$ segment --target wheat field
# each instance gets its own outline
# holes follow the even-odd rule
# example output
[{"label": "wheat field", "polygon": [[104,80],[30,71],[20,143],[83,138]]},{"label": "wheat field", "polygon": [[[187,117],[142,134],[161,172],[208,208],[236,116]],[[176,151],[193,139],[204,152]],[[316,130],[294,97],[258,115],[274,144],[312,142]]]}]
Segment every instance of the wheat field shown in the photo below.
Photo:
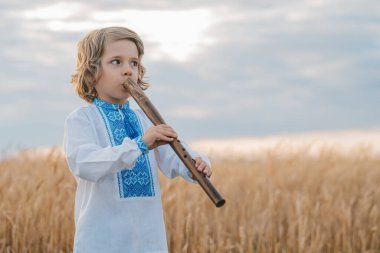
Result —
[{"label": "wheat field", "polygon": [[[226,205],[216,209],[198,185],[192,185],[179,178],[170,180],[160,176],[163,204],[170,252],[321,252],[325,253],[332,252],[352,253],[361,252],[380,252],[380,156],[369,156],[366,148],[358,148],[347,155],[341,155],[331,149],[322,150],[317,157],[309,155],[306,149],[280,156],[276,149],[268,150],[265,155],[255,159],[232,158],[226,159],[211,157],[214,170],[212,181],[226,199]],[[24,152],[0,162],[0,252],[10,253],[17,252],[71,252],[74,232],[73,214],[75,182],[69,172],[60,148],[52,148],[45,156],[31,151]]]}]

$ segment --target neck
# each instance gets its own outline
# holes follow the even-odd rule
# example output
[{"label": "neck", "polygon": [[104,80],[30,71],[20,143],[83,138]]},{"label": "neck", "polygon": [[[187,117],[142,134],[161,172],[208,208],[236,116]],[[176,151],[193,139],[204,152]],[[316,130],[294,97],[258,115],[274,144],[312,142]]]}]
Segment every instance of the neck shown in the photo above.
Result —
[{"label": "neck", "polygon": [[127,103],[128,99],[129,98],[121,99],[107,98],[101,97],[103,96],[98,96],[98,99],[103,100],[101,101],[107,102],[113,104],[118,104],[120,108],[121,108],[123,104]]}]

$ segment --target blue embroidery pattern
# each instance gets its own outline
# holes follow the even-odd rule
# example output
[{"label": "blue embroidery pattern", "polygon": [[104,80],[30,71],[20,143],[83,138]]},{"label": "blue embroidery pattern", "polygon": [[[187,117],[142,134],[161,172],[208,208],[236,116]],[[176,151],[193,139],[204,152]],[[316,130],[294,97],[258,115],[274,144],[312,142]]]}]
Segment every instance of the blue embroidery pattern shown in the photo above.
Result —
[{"label": "blue embroidery pattern", "polygon": [[105,124],[111,144],[114,146],[122,144],[124,138],[128,137],[135,140],[137,144],[144,154],[139,156],[133,169],[126,169],[117,173],[119,192],[120,198],[139,197],[146,197],[155,196],[152,173],[146,153],[149,151],[141,138],[142,134],[142,128],[138,118],[134,112],[129,107],[129,103],[124,104],[121,108],[116,104],[109,103],[96,98],[95,97],[94,103],[99,111]]},{"label": "blue embroidery pattern", "polygon": [[125,129],[117,129],[114,131],[114,135],[116,139],[118,142],[122,142],[125,136],[126,136],[126,132]]},{"label": "blue embroidery pattern", "polygon": [[112,121],[114,121],[121,120],[122,118],[119,112],[113,111],[112,111],[108,113],[107,118]]},{"label": "blue embroidery pattern", "polygon": [[149,151],[148,147],[146,145],[142,139],[141,135],[140,137],[139,135],[135,140],[138,146],[139,147],[143,154],[147,154]]}]

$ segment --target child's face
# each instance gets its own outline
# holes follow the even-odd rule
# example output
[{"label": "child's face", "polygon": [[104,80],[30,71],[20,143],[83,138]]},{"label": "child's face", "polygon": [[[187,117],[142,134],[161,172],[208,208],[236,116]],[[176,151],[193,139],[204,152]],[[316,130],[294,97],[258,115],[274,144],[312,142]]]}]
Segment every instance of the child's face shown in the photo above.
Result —
[{"label": "child's face", "polygon": [[105,47],[104,53],[101,60],[102,71],[100,77],[96,82],[95,87],[97,91],[99,99],[112,103],[122,104],[125,103],[130,94],[125,90],[122,84],[129,78],[130,78],[137,83],[138,77],[139,60],[138,55],[138,51],[135,43],[129,40],[120,40],[118,41],[108,42]]}]

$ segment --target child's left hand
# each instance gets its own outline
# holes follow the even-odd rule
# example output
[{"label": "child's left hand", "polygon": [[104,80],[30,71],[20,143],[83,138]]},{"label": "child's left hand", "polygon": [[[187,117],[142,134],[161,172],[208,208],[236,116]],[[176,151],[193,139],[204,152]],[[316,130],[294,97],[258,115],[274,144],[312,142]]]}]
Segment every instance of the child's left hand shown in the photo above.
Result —
[{"label": "child's left hand", "polygon": [[198,171],[202,172],[202,173],[208,177],[211,177],[212,173],[212,169],[199,157],[196,157],[195,160],[195,165]]}]

